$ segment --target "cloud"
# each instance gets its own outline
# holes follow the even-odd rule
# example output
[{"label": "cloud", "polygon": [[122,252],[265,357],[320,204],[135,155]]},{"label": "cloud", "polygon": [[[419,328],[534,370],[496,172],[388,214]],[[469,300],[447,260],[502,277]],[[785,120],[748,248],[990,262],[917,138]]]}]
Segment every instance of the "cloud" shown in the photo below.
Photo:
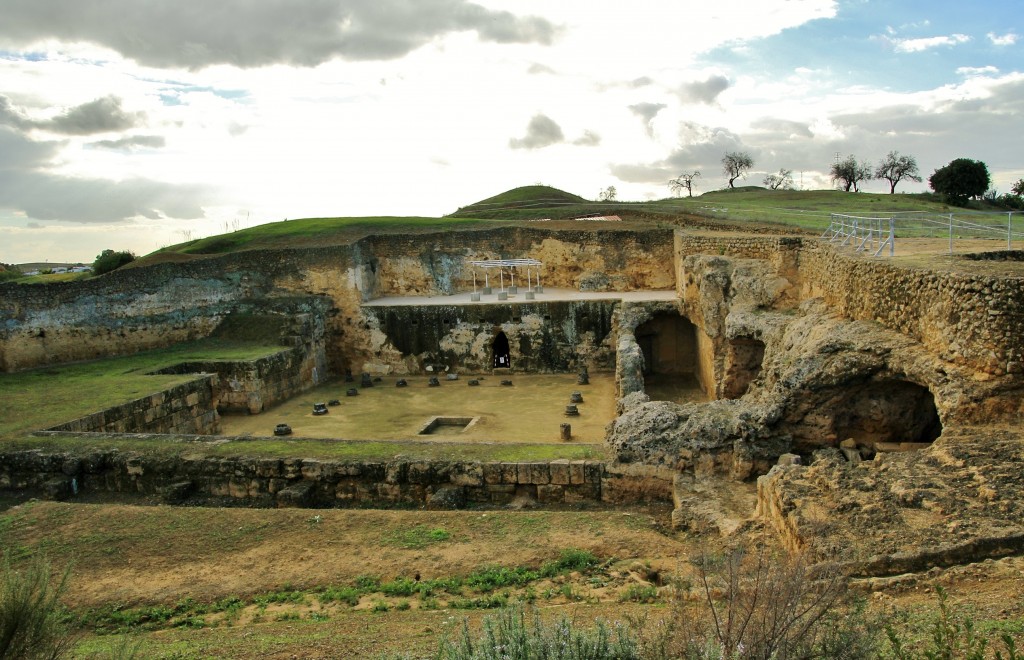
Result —
[{"label": "cloud", "polygon": [[553,75],[556,73],[554,69],[546,65],[538,63],[534,63],[527,69],[527,73],[533,75],[544,74],[548,74]]},{"label": "cloud", "polygon": [[660,111],[666,108],[667,104],[645,103],[640,103],[628,106],[630,111],[639,116],[644,120],[645,130],[649,137],[653,137],[653,132],[652,121]]},{"label": "cloud", "polygon": [[137,135],[122,138],[115,140],[103,140],[89,143],[89,146],[115,150],[132,150],[136,148],[163,148],[166,144],[166,140],[163,136],[147,135]]},{"label": "cloud", "polygon": [[7,97],[0,95],[0,124],[6,124],[24,131],[35,129],[68,135],[89,135],[99,133],[123,131],[144,123],[145,114],[128,112],[121,107],[121,98],[110,95],[69,109],[51,119],[41,120],[34,120],[15,109]]},{"label": "cloud", "polygon": [[948,46],[953,46],[969,42],[971,37],[964,34],[957,33],[951,35],[912,39],[892,39],[896,52],[907,53],[921,52],[933,48]]},{"label": "cloud", "polygon": [[121,181],[63,176],[46,171],[62,146],[62,142],[37,142],[9,127],[0,126],[0,208],[12,210],[37,220],[56,220],[85,223],[122,221],[141,216],[152,218],[169,217],[186,219],[204,217],[203,205],[212,200],[212,190],[206,186],[165,183],[138,178]]},{"label": "cloud", "polygon": [[282,64],[314,66],[337,57],[349,60],[382,60],[399,58],[447,33],[473,31],[483,42],[551,44],[559,28],[542,18],[489,9],[465,0],[306,0],[297,3],[292,0],[221,0],[212,4],[203,0],[109,0],[99,3],[58,0],[5,0],[0,39],[25,46],[48,39],[99,44],[149,67],[198,69],[220,63],[245,68]]},{"label": "cloud", "polygon": [[719,75],[712,75],[703,81],[699,81],[683,84],[679,91],[679,96],[684,102],[710,104],[714,103],[718,95],[730,87],[730,82],[726,77]]},{"label": "cloud", "polygon": [[108,96],[75,107],[45,123],[39,126],[56,132],[71,135],[86,135],[98,133],[121,131],[132,128],[139,124],[145,116],[141,113],[130,113],[123,110],[120,99],[114,96]]},{"label": "cloud", "polygon": [[526,135],[521,138],[512,138],[509,142],[510,147],[516,149],[537,149],[563,142],[565,138],[561,128],[555,121],[543,114],[537,114],[529,122]]},{"label": "cloud", "polygon": [[997,67],[989,65],[990,66],[978,67],[960,67],[956,69],[956,73],[966,77],[979,76],[989,74],[998,74],[999,70]]},{"label": "cloud", "polygon": [[797,137],[808,138],[813,138],[814,134],[806,123],[771,117],[763,117],[756,120],[751,123],[751,128],[768,136],[778,137],[784,139],[789,139]]},{"label": "cloud", "polygon": [[1018,35],[1012,32],[1001,36],[991,32],[989,32],[986,36],[993,45],[998,46],[1010,46],[1015,44],[1018,39]]},{"label": "cloud", "polygon": [[649,184],[667,184],[668,180],[678,174],[662,162],[651,164],[614,164],[609,167],[611,173],[621,181],[628,183]]},{"label": "cloud", "polygon": [[601,142],[601,137],[596,133],[587,129],[583,134],[583,135],[572,142],[573,145],[580,146],[598,146]]}]

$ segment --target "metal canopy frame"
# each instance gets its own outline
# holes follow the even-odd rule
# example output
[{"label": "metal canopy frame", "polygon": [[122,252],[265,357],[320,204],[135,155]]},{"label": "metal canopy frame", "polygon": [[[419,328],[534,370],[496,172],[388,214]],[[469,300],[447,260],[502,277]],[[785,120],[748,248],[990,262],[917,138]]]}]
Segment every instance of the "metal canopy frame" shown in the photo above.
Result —
[{"label": "metal canopy frame", "polygon": [[[488,271],[495,268],[499,269],[499,276],[501,284],[501,290],[505,291],[504,280],[504,268],[514,269],[520,267],[527,267],[528,288],[532,285],[532,269],[536,268],[537,272],[536,277],[537,287],[540,287],[540,267],[544,266],[540,260],[525,258],[527,259],[501,259],[469,261],[469,265],[484,269],[485,279],[485,286],[489,288],[489,282]],[[515,286],[515,271],[510,269],[511,285]],[[474,271],[474,292],[476,292],[476,271]]]}]

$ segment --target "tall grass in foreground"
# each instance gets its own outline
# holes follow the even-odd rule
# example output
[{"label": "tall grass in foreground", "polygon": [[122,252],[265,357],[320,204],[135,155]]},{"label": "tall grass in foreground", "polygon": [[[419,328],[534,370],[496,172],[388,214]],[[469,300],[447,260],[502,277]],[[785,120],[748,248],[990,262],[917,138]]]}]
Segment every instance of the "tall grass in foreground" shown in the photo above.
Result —
[{"label": "tall grass in foreground", "polygon": [[49,565],[44,559],[36,558],[20,571],[13,569],[6,553],[3,560],[0,590],[0,659],[37,660],[63,658],[70,650],[74,641],[67,625],[59,599],[65,589],[68,576],[67,570],[57,578],[53,576]]}]

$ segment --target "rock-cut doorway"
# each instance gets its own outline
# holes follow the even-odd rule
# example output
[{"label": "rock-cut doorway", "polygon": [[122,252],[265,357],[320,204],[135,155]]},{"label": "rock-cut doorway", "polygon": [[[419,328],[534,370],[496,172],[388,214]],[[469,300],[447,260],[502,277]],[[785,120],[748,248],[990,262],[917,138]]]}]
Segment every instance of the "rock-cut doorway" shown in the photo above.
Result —
[{"label": "rock-cut doorway", "polygon": [[492,368],[511,368],[510,351],[509,342],[507,336],[503,331],[499,331],[492,344],[492,353],[493,357],[492,364]]}]

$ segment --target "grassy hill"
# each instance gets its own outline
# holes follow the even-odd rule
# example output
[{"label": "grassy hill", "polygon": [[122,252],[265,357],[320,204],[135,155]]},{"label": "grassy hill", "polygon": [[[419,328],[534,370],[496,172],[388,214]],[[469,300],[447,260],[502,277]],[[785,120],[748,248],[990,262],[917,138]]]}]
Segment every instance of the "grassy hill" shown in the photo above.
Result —
[{"label": "grassy hill", "polygon": [[932,194],[901,194],[849,193],[833,190],[802,191],[786,190],[775,191],[755,186],[709,192],[693,198],[673,198],[644,202],[595,202],[553,187],[536,185],[516,188],[466,206],[443,218],[402,217],[312,218],[271,223],[164,248],[129,265],[135,267],[164,261],[184,261],[200,256],[263,248],[294,248],[347,243],[372,234],[431,232],[441,230],[461,230],[500,226],[538,219],[568,220],[597,215],[619,215],[626,223],[651,220],[676,224],[697,223],[733,230],[753,229],[772,224],[776,231],[821,231],[828,225],[831,212],[886,217],[893,214],[966,215],[998,209],[979,203],[972,210],[949,207]]}]

